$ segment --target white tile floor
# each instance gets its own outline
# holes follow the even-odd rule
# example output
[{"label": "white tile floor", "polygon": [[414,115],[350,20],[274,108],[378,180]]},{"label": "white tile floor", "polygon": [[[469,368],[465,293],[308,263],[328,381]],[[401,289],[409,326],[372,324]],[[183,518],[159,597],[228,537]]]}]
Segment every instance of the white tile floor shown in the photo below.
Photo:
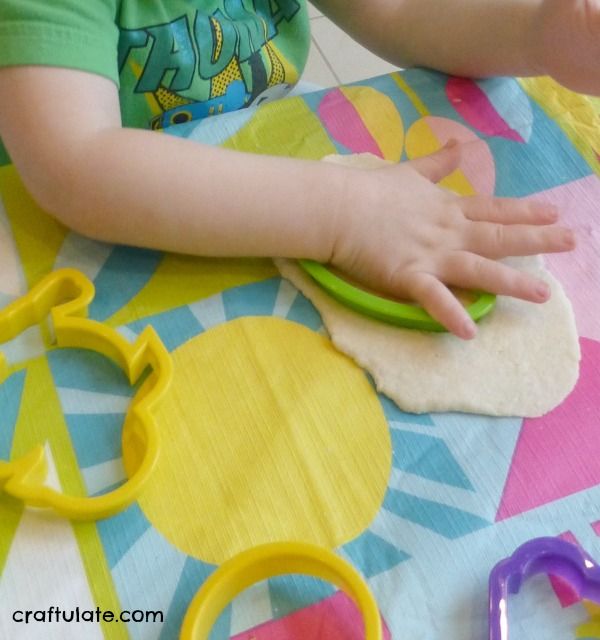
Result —
[{"label": "white tile floor", "polygon": [[326,87],[347,83],[391,72],[395,67],[376,56],[354,41],[309,3],[309,13],[312,37],[312,44],[307,64],[302,79]]}]

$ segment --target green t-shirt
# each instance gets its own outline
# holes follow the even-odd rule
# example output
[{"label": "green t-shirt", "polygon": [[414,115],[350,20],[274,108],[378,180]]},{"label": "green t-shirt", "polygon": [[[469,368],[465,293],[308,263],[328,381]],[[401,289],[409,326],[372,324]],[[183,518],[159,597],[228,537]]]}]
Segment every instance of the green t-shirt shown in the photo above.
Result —
[{"label": "green t-shirt", "polygon": [[[281,96],[297,81],[306,61],[310,42],[306,0],[0,0],[0,66],[32,64],[66,67],[97,73],[114,81],[119,87],[123,126],[160,129],[171,124],[184,122],[238,109]],[[0,165],[8,160],[0,143]]]}]

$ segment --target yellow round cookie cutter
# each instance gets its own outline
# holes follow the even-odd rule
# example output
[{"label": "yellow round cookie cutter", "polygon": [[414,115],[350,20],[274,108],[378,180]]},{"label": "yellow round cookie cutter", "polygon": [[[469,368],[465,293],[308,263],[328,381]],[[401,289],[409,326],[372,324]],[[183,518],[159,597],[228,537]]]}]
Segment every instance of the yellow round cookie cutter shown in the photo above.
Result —
[{"label": "yellow round cookie cutter", "polygon": [[[0,345],[16,337],[26,329],[50,317],[49,327],[58,346],[64,348],[73,347],[91,350],[106,356],[123,369],[132,385],[150,368],[150,373],[132,400],[124,422],[122,441],[123,449],[128,451],[127,480],[116,489],[102,496],[92,497],[67,496],[43,484],[48,470],[43,447],[39,445],[20,458],[8,462],[0,461],[0,489],[30,506],[50,508],[69,519],[94,520],[114,515],[134,502],[154,468],[159,452],[159,436],[151,411],[164,394],[172,378],[172,362],[169,354],[153,328],[147,327],[133,344],[129,343],[115,330],[98,322],[86,318],[88,306],[94,298],[95,292],[92,282],[76,269],[62,269],[48,275],[26,294],[0,311]],[[0,383],[8,376],[10,369],[4,356],[0,351]]]},{"label": "yellow round cookie cutter", "polygon": [[240,553],[221,565],[202,586],[192,601],[185,616],[180,635],[180,640],[208,640],[211,629],[222,611],[239,593],[254,584],[266,579],[286,574],[300,574],[312,576],[335,584],[354,600],[364,620],[365,640],[382,640],[382,623],[375,599],[366,584],[356,570],[348,563],[328,549],[307,543],[295,542],[280,542],[261,545]]}]

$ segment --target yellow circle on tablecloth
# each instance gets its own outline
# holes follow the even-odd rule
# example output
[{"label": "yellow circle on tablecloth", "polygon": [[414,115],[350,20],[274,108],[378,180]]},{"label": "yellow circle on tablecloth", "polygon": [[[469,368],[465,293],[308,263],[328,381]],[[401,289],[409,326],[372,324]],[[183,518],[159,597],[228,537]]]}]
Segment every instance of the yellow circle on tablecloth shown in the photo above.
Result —
[{"label": "yellow circle on tablecloth", "polygon": [[333,548],[354,538],[367,527],[381,506],[391,467],[391,442],[387,424],[377,396],[361,369],[333,348],[329,340],[301,325],[275,317],[247,317],[224,323],[190,340],[173,352],[175,375],[169,391],[156,412],[161,437],[161,450],[157,467],[139,501],[142,510],[158,531],[180,550],[204,561],[219,564],[241,551],[258,544],[286,540],[310,542]]}]

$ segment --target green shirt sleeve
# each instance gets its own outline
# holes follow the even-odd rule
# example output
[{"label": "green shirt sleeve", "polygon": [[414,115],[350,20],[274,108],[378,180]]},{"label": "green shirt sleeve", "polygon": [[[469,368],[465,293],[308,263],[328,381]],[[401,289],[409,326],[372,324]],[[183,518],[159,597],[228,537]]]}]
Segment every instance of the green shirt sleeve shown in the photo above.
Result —
[{"label": "green shirt sleeve", "polygon": [[41,65],[65,67],[91,72],[107,77],[119,85],[117,58],[119,32],[116,22],[119,0],[0,0],[0,66],[31,65]]}]

